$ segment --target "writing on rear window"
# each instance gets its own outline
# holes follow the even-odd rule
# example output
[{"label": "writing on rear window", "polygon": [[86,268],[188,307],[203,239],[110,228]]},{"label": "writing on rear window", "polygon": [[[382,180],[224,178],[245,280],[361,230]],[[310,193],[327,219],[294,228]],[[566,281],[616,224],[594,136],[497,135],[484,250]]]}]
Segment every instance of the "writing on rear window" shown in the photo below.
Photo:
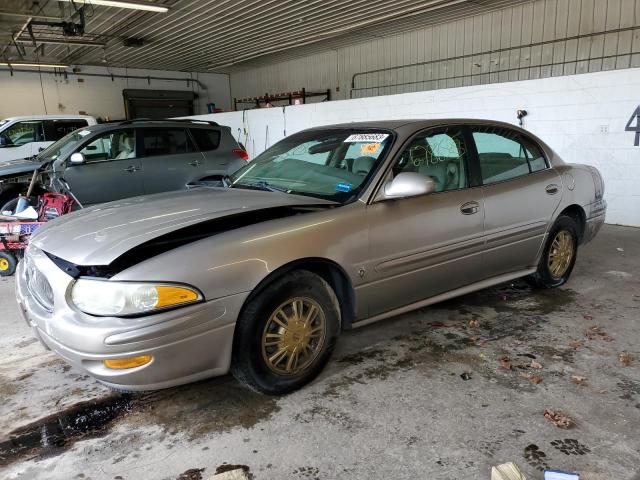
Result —
[{"label": "writing on rear window", "polygon": [[369,133],[367,134],[363,133],[360,134],[353,134],[348,137],[344,140],[344,143],[367,142],[365,143],[379,143],[384,141],[390,134],[376,133]]}]

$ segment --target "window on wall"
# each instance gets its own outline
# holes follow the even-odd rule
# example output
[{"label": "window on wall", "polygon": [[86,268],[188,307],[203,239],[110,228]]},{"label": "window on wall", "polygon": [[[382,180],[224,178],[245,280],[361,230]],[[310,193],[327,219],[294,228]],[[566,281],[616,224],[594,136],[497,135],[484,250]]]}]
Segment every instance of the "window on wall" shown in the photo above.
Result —
[{"label": "window on wall", "polygon": [[491,127],[478,127],[473,130],[473,136],[477,149],[483,184],[491,184],[519,177],[530,173],[529,165],[525,148],[521,141],[518,133],[510,130]]},{"label": "window on wall", "polygon": [[402,172],[415,172],[431,178],[436,183],[436,192],[461,189],[467,187],[466,162],[467,151],[461,130],[457,127],[449,127],[451,128],[430,130],[418,135],[405,150],[393,170],[395,175]]}]

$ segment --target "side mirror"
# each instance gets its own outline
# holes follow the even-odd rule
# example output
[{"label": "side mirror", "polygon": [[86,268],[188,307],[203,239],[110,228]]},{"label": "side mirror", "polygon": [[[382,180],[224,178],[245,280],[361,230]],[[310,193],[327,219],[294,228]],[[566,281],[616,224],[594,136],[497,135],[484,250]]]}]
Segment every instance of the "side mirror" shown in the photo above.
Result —
[{"label": "side mirror", "polygon": [[412,197],[431,193],[435,192],[436,188],[435,182],[429,177],[413,172],[401,172],[393,180],[385,184],[383,188],[383,194],[381,199],[391,199]]},{"label": "side mirror", "polygon": [[70,161],[71,165],[77,165],[85,163],[85,158],[83,154],[78,152],[71,154]]}]

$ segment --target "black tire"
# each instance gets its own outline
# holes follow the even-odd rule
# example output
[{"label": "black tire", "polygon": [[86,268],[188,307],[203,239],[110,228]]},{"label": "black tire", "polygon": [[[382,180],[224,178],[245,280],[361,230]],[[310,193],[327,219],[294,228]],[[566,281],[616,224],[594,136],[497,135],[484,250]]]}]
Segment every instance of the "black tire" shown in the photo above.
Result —
[{"label": "black tire", "polygon": [[[7,185],[0,188],[0,205],[4,205],[8,202],[17,198],[20,190],[13,185]],[[0,210],[0,211],[4,211],[4,209]]]},{"label": "black tire", "polygon": [[18,263],[18,261],[15,255],[7,251],[0,251],[0,277],[6,277],[10,276],[14,274]]},{"label": "black tire", "polygon": [[[573,218],[562,214],[556,221],[550,231],[539,262],[536,272],[525,279],[532,285],[539,288],[553,288],[561,286],[567,282],[573,270],[577,256],[578,248],[578,226]],[[572,247],[571,253],[571,257],[567,259],[567,264],[561,270],[556,276],[551,270],[550,263],[550,256],[555,250],[554,243],[558,238],[567,233],[570,237],[570,243]]]},{"label": "black tire", "polygon": [[[312,381],[322,370],[330,358],[340,331],[341,320],[339,304],[333,289],[319,276],[309,271],[299,270],[288,273],[277,279],[250,299],[243,309],[237,322],[234,337],[231,371],[236,379],[255,391],[270,395],[279,395],[293,391]],[[289,331],[282,328],[272,334],[269,329],[276,326],[273,319],[279,309],[290,307],[288,302],[294,299],[306,299],[302,311],[307,308],[307,317],[311,316],[310,306],[321,309],[314,319],[322,317],[324,334],[322,344],[318,341],[302,352],[311,351],[306,357],[307,366],[303,364],[298,372],[288,374],[275,372],[268,362],[268,357],[274,351],[268,352],[268,348],[281,349],[283,344],[279,343],[275,346],[263,346],[263,337],[272,336],[280,336],[283,342]],[[299,337],[295,341],[304,342]],[[288,368],[287,364],[281,368]]]}]

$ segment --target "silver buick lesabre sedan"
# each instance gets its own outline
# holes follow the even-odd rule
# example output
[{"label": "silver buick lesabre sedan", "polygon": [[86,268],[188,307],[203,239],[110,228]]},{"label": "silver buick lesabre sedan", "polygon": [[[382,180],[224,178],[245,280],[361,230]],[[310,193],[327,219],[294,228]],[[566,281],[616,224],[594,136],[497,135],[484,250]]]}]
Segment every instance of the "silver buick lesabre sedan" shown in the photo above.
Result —
[{"label": "silver buick lesabre sedan", "polygon": [[327,126],[303,131],[278,142],[217,187],[141,197],[86,209],[51,222],[36,232],[17,276],[17,299],[29,325],[44,345],[109,387],[126,390],[159,389],[231,372],[243,383],[262,393],[281,395],[311,381],[327,363],[341,330],[360,326],[479,289],[524,276],[543,289],[563,285],[570,276],[579,246],[592,239],[604,221],[603,179],[594,167],[564,163],[553,150],[528,132],[508,124],[477,120],[407,120]]}]

